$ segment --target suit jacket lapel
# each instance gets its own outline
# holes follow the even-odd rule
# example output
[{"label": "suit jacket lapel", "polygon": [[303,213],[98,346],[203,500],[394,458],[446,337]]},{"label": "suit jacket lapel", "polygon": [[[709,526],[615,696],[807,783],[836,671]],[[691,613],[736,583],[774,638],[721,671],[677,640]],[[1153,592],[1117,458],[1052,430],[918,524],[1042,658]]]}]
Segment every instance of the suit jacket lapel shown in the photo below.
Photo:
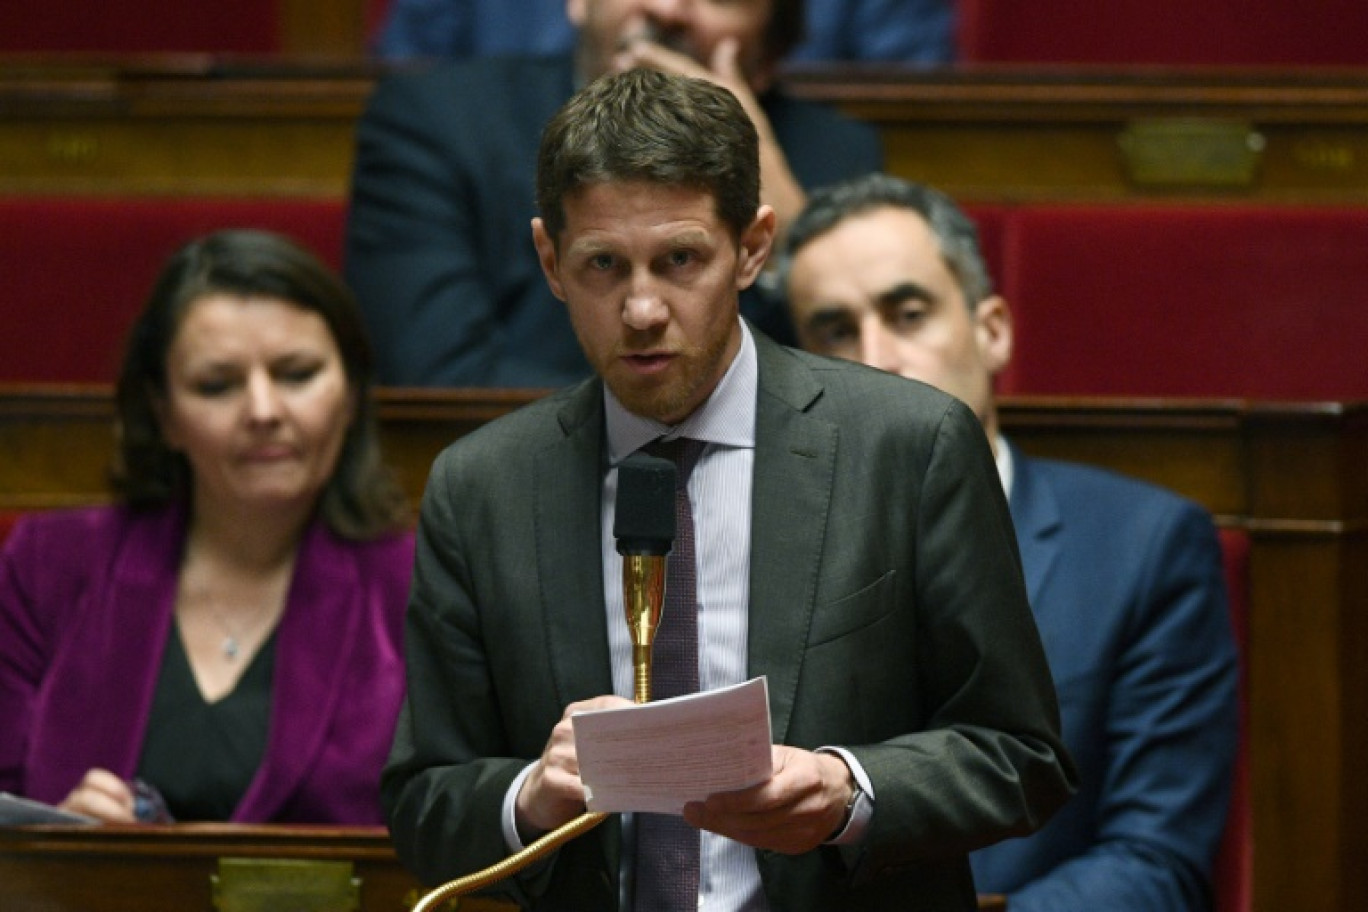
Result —
[{"label": "suit jacket lapel", "polygon": [[[756,332],[759,378],[753,494],[748,662],[750,675],[767,675],[774,740],[783,743],[791,715],[815,601],[817,575],[820,567],[838,441],[836,426],[805,413],[823,389],[811,372],[779,347]],[[795,573],[792,568],[807,568],[808,573]]]},{"label": "suit jacket lapel", "polygon": [[[544,594],[542,611],[551,658],[551,677],[559,703],[612,692],[611,662],[606,627],[600,524],[603,435],[602,387],[597,381],[590,381],[573,390],[558,415],[563,436],[536,454],[537,472],[533,496],[537,567]],[[573,644],[575,648],[557,648],[555,644]]]},{"label": "suit jacket lapel", "polygon": [[363,610],[355,601],[363,597],[354,554],[332,536],[321,522],[313,523],[301,544],[286,607],[276,634],[276,671],[272,685],[272,703],[269,741],[260,767],[235,811],[233,819],[269,819],[275,816],[307,775],[324,744],[340,699],[345,698],[341,683],[362,630]]},{"label": "suit jacket lapel", "polygon": [[[601,382],[592,379],[573,390],[557,414],[563,436],[536,454],[536,478],[533,499],[537,568],[544,595],[541,611],[550,653],[550,677],[559,706],[586,697],[612,693],[611,657],[608,642],[600,521],[604,436],[603,396]],[[604,866],[616,891],[621,834],[619,817],[615,815],[598,835]]]},{"label": "suit jacket lapel", "polygon": [[1046,477],[1037,471],[1033,461],[1025,456],[1015,447],[1011,447],[1013,462],[1013,478],[1009,506],[1016,532],[1029,599],[1032,606],[1040,605],[1040,593],[1057,559],[1059,550],[1057,534],[1062,524],[1058,504]]}]

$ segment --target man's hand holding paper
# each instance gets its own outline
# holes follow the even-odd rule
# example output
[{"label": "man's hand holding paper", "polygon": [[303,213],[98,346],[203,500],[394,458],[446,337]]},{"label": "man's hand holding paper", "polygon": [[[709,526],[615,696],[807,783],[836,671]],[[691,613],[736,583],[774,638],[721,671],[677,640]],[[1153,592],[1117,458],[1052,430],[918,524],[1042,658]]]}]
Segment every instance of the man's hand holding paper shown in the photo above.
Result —
[{"label": "man's hand holding paper", "polygon": [[651,703],[575,713],[571,718],[582,783],[589,811],[640,811],[680,814],[687,802],[700,802],[712,795],[745,789],[767,781],[773,772],[766,681],[760,677],[736,686]]}]

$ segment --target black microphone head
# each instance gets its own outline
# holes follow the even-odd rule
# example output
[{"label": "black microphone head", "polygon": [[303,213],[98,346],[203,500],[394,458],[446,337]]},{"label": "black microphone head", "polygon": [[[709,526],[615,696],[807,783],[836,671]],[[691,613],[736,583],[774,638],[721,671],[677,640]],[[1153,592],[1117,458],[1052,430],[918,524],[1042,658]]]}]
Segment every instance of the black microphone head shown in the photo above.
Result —
[{"label": "black microphone head", "polygon": [[675,509],[676,465],[669,460],[638,451],[625,459],[618,468],[615,514],[613,531],[618,552],[625,555],[666,555],[671,550],[676,531]]}]

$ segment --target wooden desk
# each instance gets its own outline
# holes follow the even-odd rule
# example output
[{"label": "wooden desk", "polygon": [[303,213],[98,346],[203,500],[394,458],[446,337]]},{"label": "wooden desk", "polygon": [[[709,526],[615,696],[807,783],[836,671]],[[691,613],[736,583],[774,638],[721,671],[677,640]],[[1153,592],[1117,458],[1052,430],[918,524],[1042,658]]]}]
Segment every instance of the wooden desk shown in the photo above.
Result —
[{"label": "wooden desk", "polygon": [[786,84],[801,97],[828,102],[876,125],[883,136],[889,172],[931,184],[964,202],[1096,201],[1175,199],[1230,200],[1288,203],[1361,204],[1368,200],[1368,72],[1139,69],[1110,71],[1095,69],[995,67],[912,72],[886,68],[825,68],[789,71]]},{"label": "wooden desk", "polygon": [[[1101,464],[1170,487],[1207,506],[1224,526],[1246,529],[1250,537],[1249,679],[1254,840],[1254,900],[1256,912],[1309,909],[1319,912],[1357,912],[1368,889],[1368,752],[1368,484],[1368,403],[1277,403],[1007,399],[1001,404],[1004,430],[1029,453]],[[31,509],[103,500],[103,469],[111,444],[109,391],[101,388],[0,388],[0,509]],[[424,391],[383,390],[379,397],[383,438],[411,495],[418,496],[432,459],[445,443],[524,402],[534,394],[508,390]]]},{"label": "wooden desk", "polygon": [[[830,102],[875,124],[883,134],[891,172],[935,184],[965,202],[1188,198],[1355,204],[1368,203],[1368,71],[1082,70],[1003,68],[916,70],[827,66],[788,70],[784,84],[799,97]],[[354,126],[379,70],[363,62],[252,62],[181,56],[78,66],[57,61],[0,62],[0,193],[346,195],[353,154]]]},{"label": "wooden desk", "polygon": [[[0,385],[0,483],[0,510],[40,509],[106,502],[106,471],[114,443],[112,398],[107,387],[50,385]],[[459,390],[382,390],[378,393],[382,441],[403,485],[415,502],[422,493],[432,461],[443,447],[466,432],[529,401],[537,392],[501,389]]]},{"label": "wooden desk", "polygon": [[[291,908],[241,889],[244,881],[263,881],[261,869],[224,874],[221,862],[264,865],[267,870],[282,863],[292,866],[287,876],[296,884],[307,877],[299,866],[318,862],[349,867],[354,882],[348,904],[327,906],[327,912],[403,912],[421,896],[417,882],[399,865],[384,828],[344,828],[219,825],[200,824],[168,826],[40,827],[0,830],[0,896],[5,912],[300,912],[303,903],[297,898]],[[462,900],[461,912],[508,912],[514,905],[473,898]],[[216,895],[213,880],[217,876],[222,883]]]},{"label": "wooden desk", "polygon": [[[5,912],[319,912],[404,912],[423,894],[415,880],[398,864],[385,829],[215,825],[167,826],[51,827],[0,829],[0,898]],[[312,876],[307,867],[322,864],[330,881],[350,881],[343,890],[312,891],[333,898],[328,904],[306,905],[297,886]],[[459,912],[512,912],[515,904],[470,896],[459,899]],[[979,900],[979,910],[1001,912],[1007,908],[1001,897],[985,896]],[[274,897],[268,887],[280,874],[284,884]]]}]

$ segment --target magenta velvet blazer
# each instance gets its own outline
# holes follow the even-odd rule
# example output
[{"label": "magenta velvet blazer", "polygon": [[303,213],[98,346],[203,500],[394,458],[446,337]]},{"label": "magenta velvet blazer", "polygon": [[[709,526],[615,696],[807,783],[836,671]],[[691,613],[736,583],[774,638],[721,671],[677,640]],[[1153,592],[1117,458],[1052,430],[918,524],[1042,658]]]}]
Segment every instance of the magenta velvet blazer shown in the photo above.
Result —
[{"label": "magenta velvet blazer", "polygon": [[[120,506],[35,514],[20,520],[0,553],[0,789],[55,803],[63,799],[90,767],[101,766],[127,778],[136,770],[164,647],[171,630],[186,520],[181,509],[134,512]],[[383,823],[377,788],[404,690],[402,627],[413,557],[411,533],[366,543],[343,541],[317,521],[305,533],[278,635],[268,742],[263,761],[231,819],[238,822]]]}]

